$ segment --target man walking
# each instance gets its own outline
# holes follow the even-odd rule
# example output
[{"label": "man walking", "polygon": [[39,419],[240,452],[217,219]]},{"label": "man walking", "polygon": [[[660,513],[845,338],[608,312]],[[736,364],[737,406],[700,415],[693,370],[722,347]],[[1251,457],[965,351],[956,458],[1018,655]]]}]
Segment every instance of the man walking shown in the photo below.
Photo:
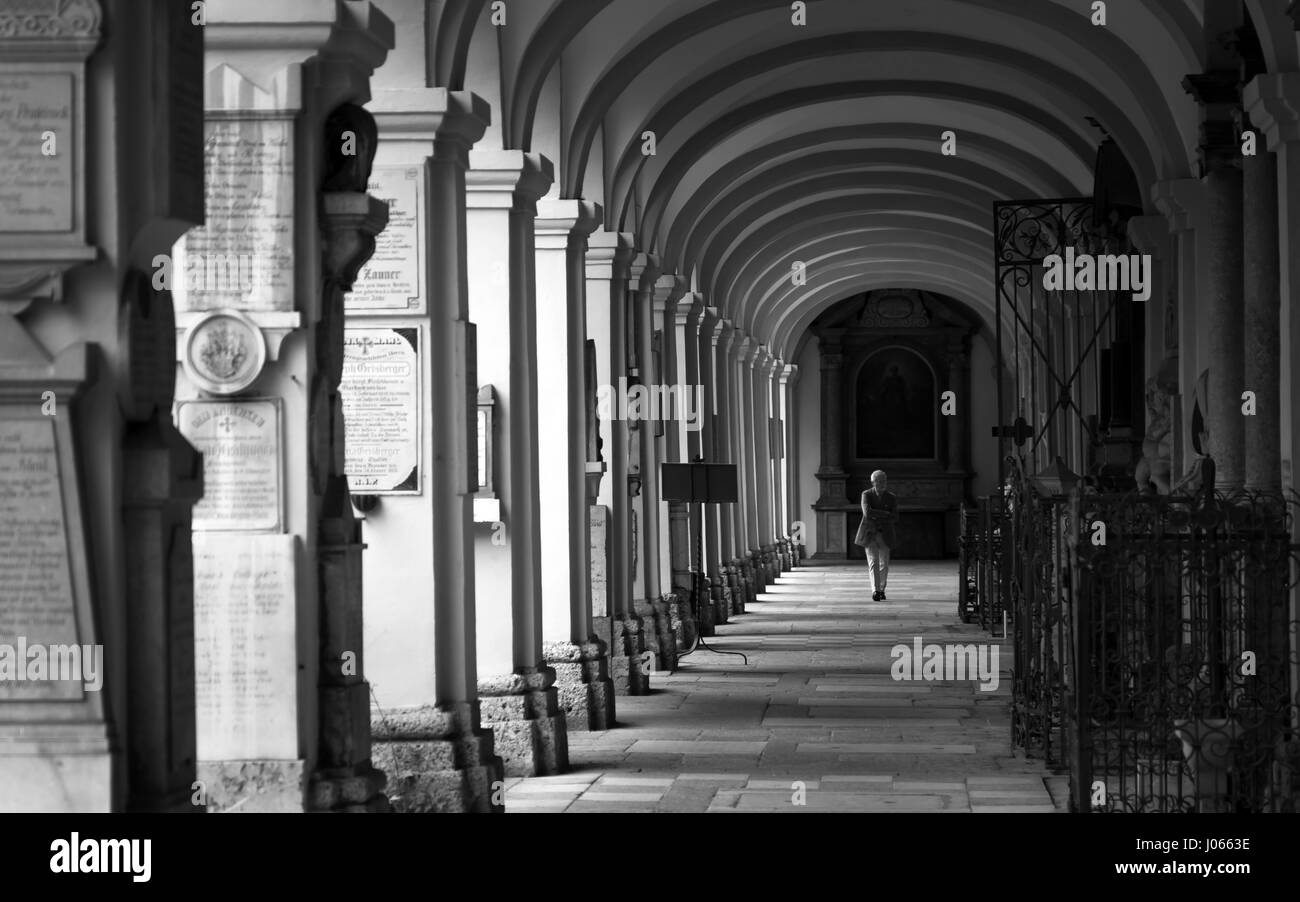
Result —
[{"label": "man walking", "polygon": [[884,601],[891,549],[896,544],[897,498],[893,493],[887,491],[887,477],[884,471],[878,470],[870,474],[872,488],[863,492],[861,498],[863,517],[855,538],[855,543],[865,548],[871,571],[873,588],[873,601]]}]

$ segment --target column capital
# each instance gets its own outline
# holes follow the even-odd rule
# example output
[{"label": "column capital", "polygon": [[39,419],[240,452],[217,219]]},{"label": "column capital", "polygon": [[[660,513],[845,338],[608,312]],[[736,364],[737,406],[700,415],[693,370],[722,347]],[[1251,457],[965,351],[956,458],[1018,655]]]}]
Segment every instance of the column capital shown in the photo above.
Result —
[{"label": "column capital", "polygon": [[656,255],[641,252],[636,254],[631,262],[629,270],[630,289],[640,292],[653,292],[653,287],[660,274],[660,258]]},{"label": "column capital", "polygon": [[572,199],[542,198],[537,204],[537,218],[535,222],[536,245],[540,249],[561,249],[566,248],[569,240],[575,238],[585,240],[600,225],[603,215],[601,205],[591,201]]},{"label": "column capital", "polygon": [[1202,175],[1216,170],[1240,167],[1240,157],[1236,131],[1235,113],[1241,106],[1240,73],[1237,68],[1214,68],[1185,76],[1181,84],[1185,92],[1193,96],[1201,108],[1198,154]]},{"label": "column capital", "polygon": [[703,319],[706,308],[703,302],[703,296],[700,292],[685,291],[676,299],[676,303],[671,305],[673,315],[678,326],[693,322],[699,324]]},{"label": "column capital", "polygon": [[784,386],[793,386],[798,380],[799,369],[797,365],[785,363],[783,363],[777,375],[780,383]]},{"label": "column capital", "polygon": [[375,118],[383,142],[400,141],[427,144],[430,154],[439,157],[453,155],[461,158],[468,169],[468,150],[482,137],[491,118],[491,109],[486,100],[468,91],[449,91],[443,88],[419,88],[377,92],[366,107]]},{"label": "column capital", "polygon": [[536,213],[536,203],[550,188],[554,180],[554,170],[551,161],[543,155],[515,150],[497,150],[483,149],[469,151],[470,168],[466,173],[466,200],[468,209],[502,209]]},{"label": "column capital", "polygon": [[384,61],[395,44],[395,24],[373,3],[258,4],[208,0],[203,28],[204,108],[208,114],[240,110],[292,114],[303,109],[303,64],[312,60],[322,61],[330,71],[323,78],[318,75],[314,91],[327,109],[349,100],[364,104],[370,97],[368,78]]},{"label": "column capital", "polygon": [[730,322],[719,317],[717,308],[705,307],[705,315],[712,318],[708,326],[712,346],[716,348],[721,344],[723,351],[729,354],[730,344],[733,340],[735,335],[735,330]]},{"label": "column capital", "polygon": [[1171,233],[1177,233],[1194,228],[1202,213],[1204,201],[1200,183],[1197,179],[1186,178],[1160,181],[1154,184],[1152,190],[1152,199],[1167,221]]},{"label": "column capital", "polygon": [[1171,229],[1164,215],[1144,215],[1131,217],[1127,222],[1128,238],[1140,252],[1150,254],[1156,257],[1163,257]]},{"label": "column capital", "polygon": [[688,284],[686,279],[675,274],[661,274],[654,284],[653,293],[653,311],[657,314],[663,314],[671,308],[675,315],[679,299],[685,297]]},{"label": "column capital", "polygon": [[616,232],[600,229],[592,232],[588,239],[588,245],[586,253],[586,278],[597,280],[612,280],[626,277],[628,267],[634,254],[632,237],[630,233]]},{"label": "column capital", "polygon": [[1258,75],[1247,84],[1243,93],[1243,104],[1251,120],[1264,134],[1269,151],[1277,151],[1281,144],[1300,142],[1300,72],[1283,73]]}]

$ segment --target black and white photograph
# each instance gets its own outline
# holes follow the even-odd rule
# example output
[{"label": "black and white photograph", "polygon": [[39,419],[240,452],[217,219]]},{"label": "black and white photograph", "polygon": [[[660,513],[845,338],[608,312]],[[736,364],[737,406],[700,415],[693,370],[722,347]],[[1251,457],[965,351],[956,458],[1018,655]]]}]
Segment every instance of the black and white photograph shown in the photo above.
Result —
[{"label": "black and white photograph", "polygon": [[[1296,873],[1266,853],[1277,815],[1300,813],[1300,25],[1294,0],[0,0],[0,828],[21,867],[44,880],[156,885],[240,844],[312,859],[339,843],[337,867],[360,878],[417,864],[419,836],[460,835],[474,861],[434,843],[429,865],[471,879],[528,861],[515,880],[562,865],[565,837],[629,836],[625,857],[689,848],[693,864],[880,835],[870,855],[925,871],[939,861],[1062,880],[1040,842],[1087,850],[1077,879],[1172,890],[1198,877],[1219,892]],[[302,813],[541,815],[545,821],[293,820]],[[683,823],[677,818],[728,813],[755,817]],[[554,814],[604,815],[583,827]]]}]

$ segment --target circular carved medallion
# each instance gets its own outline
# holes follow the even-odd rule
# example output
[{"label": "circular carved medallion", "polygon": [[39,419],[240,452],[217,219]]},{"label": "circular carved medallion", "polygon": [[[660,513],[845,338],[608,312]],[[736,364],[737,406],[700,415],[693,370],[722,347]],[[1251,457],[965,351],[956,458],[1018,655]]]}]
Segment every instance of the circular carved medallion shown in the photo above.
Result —
[{"label": "circular carved medallion", "polygon": [[253,321],[239,311],[216,309],[192,325],[185,336],[182,358],[187,375],[201,390],[218,395],[233,395],[245,389],[256,380],[265,365],[266,347],[261,331]]}]

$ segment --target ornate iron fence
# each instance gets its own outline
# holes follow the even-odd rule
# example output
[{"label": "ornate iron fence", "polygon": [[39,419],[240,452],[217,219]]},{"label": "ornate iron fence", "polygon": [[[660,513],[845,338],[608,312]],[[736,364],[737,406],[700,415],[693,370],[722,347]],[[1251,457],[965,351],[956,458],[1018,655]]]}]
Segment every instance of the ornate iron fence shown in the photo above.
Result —
[{"label": "ornate iron fence", "polygon": [[1292,535],[1298,505],[1296,496],[1242,493],[1199,498],[1140,495],[1092,495],[1075,492],[1064,532],[1072,569],[1060,603],[1070,616],[1068,735],[1077,738],[1070,761],[1072,808],[1081,811],[1130,812],[1209,811],[1295,811],[1300,740],[1297,702],[1297,622],[1292,600],[1299,556]]}]

